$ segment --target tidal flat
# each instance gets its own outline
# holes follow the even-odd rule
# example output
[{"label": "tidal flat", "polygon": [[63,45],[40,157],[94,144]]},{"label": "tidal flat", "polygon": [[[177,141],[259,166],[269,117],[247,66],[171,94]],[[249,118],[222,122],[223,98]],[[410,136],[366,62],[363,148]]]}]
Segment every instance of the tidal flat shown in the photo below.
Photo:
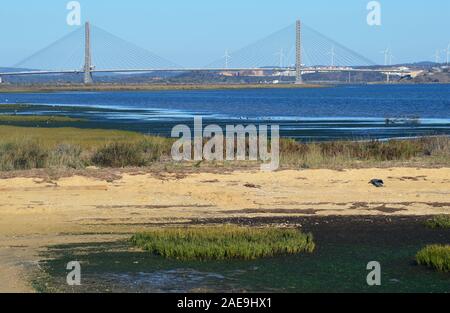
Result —
[{"label": "tidal flat", "polygon": [[[450,292],[450,273],[441,273],[419,265],[415,261],[416,252],[428,243],[448,243],[450,236],[449,230],[433,230],[424,226],[425,217],[336,217],[310,217],[241,219],[226,219],[194,221],[190,225],[206,224],[215,225],[227,222],[253,226],[272,225],[297,225],[300,229],[314,233],[317,249],[312,253],[264,258],[248,261],[241,260],[213,261],[186,261],[168,260],[145,251],[135,250],[126,239],[113,242],[79,244],[71,244],[52,246],[41,255],[42,259],[40,266],[42,270],[34,275],[32,280],[34,288],[40,292]],[[82,265],[82,285],[70,287],[66,284],[66,263],[77,259]],[[366,267],[370,261],[377,261],[381,263],[382,277],[382,286],[368,286],[365,279],[368,274]]]}]

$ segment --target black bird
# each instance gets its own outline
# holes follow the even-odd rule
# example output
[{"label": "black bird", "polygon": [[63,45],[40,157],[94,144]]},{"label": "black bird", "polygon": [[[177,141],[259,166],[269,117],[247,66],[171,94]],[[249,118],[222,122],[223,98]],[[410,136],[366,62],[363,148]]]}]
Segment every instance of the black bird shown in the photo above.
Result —
[{"label": "black bird", "polygon": [[383,180],[379,179],[373,179],[368,183],[371,184],[378,188],[383,187],[384,187],[384,183]]}]

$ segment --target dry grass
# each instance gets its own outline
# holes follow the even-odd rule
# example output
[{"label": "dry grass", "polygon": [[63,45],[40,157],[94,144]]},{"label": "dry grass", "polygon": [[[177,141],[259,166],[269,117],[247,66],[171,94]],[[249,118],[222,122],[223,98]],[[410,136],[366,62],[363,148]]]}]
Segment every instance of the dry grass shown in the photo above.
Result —
[{"label": "dry grass", "polygon": [[446,165],[450,165],[450,137],[426,137],[418,139],[404,140],[380,141],[363,141],[359,142],[345,141],[341,141],[317,143],[300,143],[293,140],[282,140],[280,145],[281,155],[281,164],[287,166],[305,168],[322,168],[357,167],[371,165],[377,166],[384,163],[416,162],[425,165],[431,165],[435,164]]}]

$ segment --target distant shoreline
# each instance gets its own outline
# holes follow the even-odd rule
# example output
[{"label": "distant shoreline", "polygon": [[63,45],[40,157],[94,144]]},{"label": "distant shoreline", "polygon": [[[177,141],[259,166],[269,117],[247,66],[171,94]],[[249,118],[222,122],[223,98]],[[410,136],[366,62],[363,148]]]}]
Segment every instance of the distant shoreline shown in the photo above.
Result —
[{"label": "distant shoreline", "polygon": [[[76,84],[48,85],[0,85],[0,94],[14,93],[57,92],[73,91],[98,92],[104,92],[143,91],[181,91],[224,90],[264,89],[300,89],[323,88],[331,87],[343,85],[335,82],[325,83],[317,82],[319,83],[308,83],[299,85],[293,84],[100,84],[88,85]],[[402,82],[403,83],[394,82],[387,84],[383,82],[369,82],[361,84],[355,83],[358,85],[365,85],[369,86],[378,85],[448,85],[449,83],[425,82],[420,83]]]},{"label": "distant shoreline", "polygon": [[322,88],[327,87],[330,85],[312,84],[304,84],[300,85],[290,84],[125,84],[97,84],[95,85],[14,85],[0,85],[0,93],[22,93],[45,92],[76,91],[160,91],[193,90],[226,90],[249,89],[279,89],[302,88]]}]

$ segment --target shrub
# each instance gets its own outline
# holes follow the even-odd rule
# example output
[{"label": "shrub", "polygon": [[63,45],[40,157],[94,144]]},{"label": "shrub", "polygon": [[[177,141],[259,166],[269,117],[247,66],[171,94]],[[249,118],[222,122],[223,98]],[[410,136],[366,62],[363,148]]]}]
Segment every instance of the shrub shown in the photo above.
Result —
[{"label": "shrub", "polygon": [[419,251],[416,256],[416,260],[419,265],[424,265],[435,269],[442,272],[450,272],[450,245],[430,245]]},{"label": "shrub", "polygon": [[170,156],[173,141],[166,138],[160,137],[146,137],[142,140],[137,143],[144,154],[144,158],[147,163],[153,162],[162,160],[161,158]]},{"label": "shrub", "polygon": [[83,168],[85,164],[82,158],[82,153],[83,151],[81,147],[77,145],[67,144],[59,144],[51,151],[49,159],[49,165],[53,167],[62,168],[71,168],[76,169]]},{"label": "shrub", "polygon": [[242,259],[249,260],[264,257],[287,254],[294,254],[302,252],[312,252],[316,248],[311,234],[304,234],[295,229],[259,228],[255,228],[232,226],[222,226],[220,227],[164,228],[151,230],[144,233],[134,235],[131,239],[132,244],[157,255],[160,255],[166,258],[172,258],[180,260],[209,260]]},{"label": "shrub", "polygon": [[298,142],[293,139],[286,139],[282,138],[280,141],[280,150],[282,153],[291,154],[295,154],[299,156],[303,156],[306,155],[309,151],[309,145],[307,144]]},{"label": "shrub", "polygon": [[432,156],[439,155],[446,156],[450,155],[450,137],[446,136],[438,136],[434,137],[424,137],[419,139],[420,144],[423,146],[423,151],[424,155],[428,156]]},{"label": "shrub", "polygon": [[23,170],[37,168],[42,168],[46,167],[48,158],[48,151],[39,144],[38,142],[29,140],[19,141],[7,143],[0,144],[0,169],[8,171],[9,170]]},{"label": "shrub", "polygon": [[395,140],[391,141],[383,142],[378,141],[358,142],[330,142],[321,144],[324,155],[329,157],[342,156],[348,156],[348,157],[360,160],[377,160],[381,161],[404,160],[410,159],[420,153],[420,145],[413,141],[402,141]]},{"label": "shrub", "polygon": [[[114,130],[84,129],[68,128],[39,128],[0,126],[0,147],[0,170],[8,170],[38,168],[44,167],[81,168],[87,164],[91,164],[106,167],[145,166],[152,162],[165,161],[171,161],[170,154],[174,139],[150,136],[137,133]],[[403,162],[411,160],[415,163],[447,166],[450,161],[450,136],[436,136],[407,140],[377,141],[362,141],[358,142],[350,141],[316,142],[302,143],[291,139],[281,138],[280,143],[281,166],[291,166],[305,168],[335,168],[369,166],[376,166],[385,161]]]},{"label": "shrub", "polygon": [[107,167],[120,168],[132,166],[142,166],[146,165],[143,155],[143,151],[140,149],[139,145],[135,143],[114,142],[104,146],[96,151],[92,157],[92,162],[96,165],[103,167]]},{"label": "shrub", "polygon": [[125,142],[112,142],[102,147],[95,152],[91,159],[92,163],[99,166],[106,167],[123,167],[134,166],[138,167],[147,165],[152,162],[159,161],[162,157],[170,155],[172,141],[161,137],[144,137],[140,140],[127,143]]},{"label": "shrub", "polygon": [[438,136],[434,137],[423,137],[419,139],[380,141],[376,140],[368,141],[340,141],[320,142],[302,143],[287,139],[281,139],[280,144],[280,148],[282,164],[289,165],[298,165],[305,168],[309,168],[341,166],[351,166],[360,162],[408,161],[414,158],[418,158],[422,161],[442,163],[448,163],[450,152],[450,138],[445,136]]}]

